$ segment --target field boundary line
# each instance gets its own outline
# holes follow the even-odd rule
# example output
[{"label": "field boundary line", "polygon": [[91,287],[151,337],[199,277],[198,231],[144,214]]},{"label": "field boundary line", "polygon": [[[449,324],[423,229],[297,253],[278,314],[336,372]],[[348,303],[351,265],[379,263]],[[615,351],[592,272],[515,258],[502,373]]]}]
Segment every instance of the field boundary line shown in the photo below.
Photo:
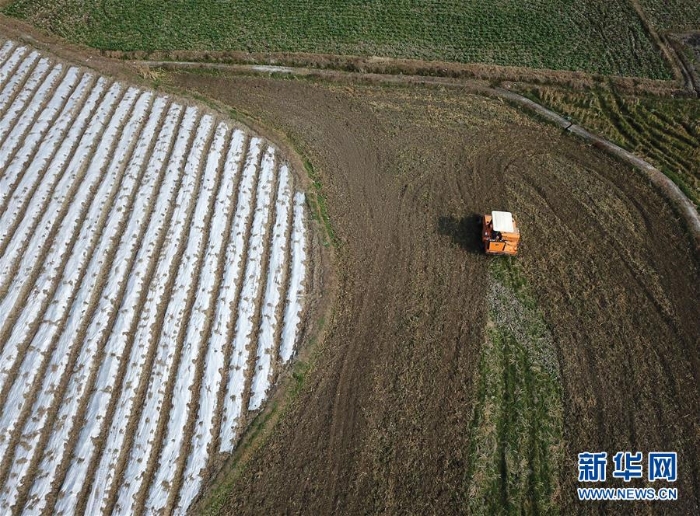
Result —
[{"label": "field boundary line", "polygon": [[299,52],[273,52],[269,53],[237,51],[152,51],[105,51],[100,54],[111,60],[130,62],[134,67],[181,67],[185,65],[191,68],[234,67],[256,68],[258,73],[293,73],[300,68],[315,72],[393,75],[399,77],[415,76],[430,79],[480,80],[490,82],[508,81],[519,82],[550,83],[574,87],[591,86],[611,79],[618,88],[644,91],[665,95],[680,91],[688,92],[682,79],[668,62],[663,50],[659,49],[660,58],[674,79],[653,79],[646,77],[611,75],[574,70],[535,68],[478,63],[462,63],[447,61],[317,53]]},{"label": "field boundary line", "polygon": [[674,37],[675,35],[672,34],[667,36],[665,35],[662,36],[681,64],[681,68],[686,87],[695,91],[696,96],[700,98],[700,76],[698,75],[700,72],[688,59],[683,50],[683,44],[680,38]]},{"label": "field boundary line", "polygon": [[[676,81],[683,82],[685,78],[683,71],[683,66],[676,57],[674,52],[670,49],[666,42],[654,28],[648,19],[639,1],[640,0],[629,0],[631,6],[637,15],[644,29],[658,48],[673,72]],[[693,85],[686,82],[686,87]]]}]

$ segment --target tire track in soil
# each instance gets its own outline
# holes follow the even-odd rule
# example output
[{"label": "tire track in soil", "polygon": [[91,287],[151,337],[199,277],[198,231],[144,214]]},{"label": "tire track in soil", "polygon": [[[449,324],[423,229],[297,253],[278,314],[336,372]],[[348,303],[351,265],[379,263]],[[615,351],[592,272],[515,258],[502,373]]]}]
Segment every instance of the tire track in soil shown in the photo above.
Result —
[{"label": "tire track in soil", "polygon": [[[84,116],[82,112],[72,120],[79,123],[84,122],[82,126],[77,132],[73,141],[67,151],[65,160],[60,166],[59,172],[55,176],[55,181],[49,186],[49,190],[42,201],[34,221],[30,225],[27,231],[30,235],[34,234],[47,208],[50,204],[54,196],[56,186],[62,181],[68,169],[70,162],[90,125],[86,120],[91,120],[102,104],[109,90],[107,83],[94,103],[94,104]],[[0,244],[0,254],[4,259],[7,248],[16,235],[16,231],[24,219],[24,215],[31,202],[26,202],[21,217],[17,217],[15,221],[11,224],[6,237]],[[7,285],[0,285],[0,303],[7,294]],[[50,162],[46,160],[45,171],[53,167],[56,154],[54,153]],[[78,176],[68,193],[76,189],[82,179]],[[31,238],[27,238],[20,252],[20,257],[23,255]],[[19,267],[19,258],[15,258],[14,271]],[[65,136],[70,136],[73,129],[72,125]],[[57,148],[59,152],[63,147],[65,140]],[[88,95],[83,106],[90,100],[91,95]],[[5,341],[0,338],[0,345]],[[13,274],[7,276],[13,277]],[[81,166],[81,170],[85,167]]]},{"label": "tire track in soil", "polygon": [[[691,466],[679,485],[687,494],[677,508],[690,514],[698,504],[697,429],[693,415],[698,413],[697,304],[698,263],[690,237],[663,196],[650,186],[648,179],[584,143],[496,101],[455,92],[409,87],[390,89],[352,83],[341,86],[251,77],[205,77],[200,74],[174,73],[173,82],[236,107],[266,126],[276,127],[298,145],[319,170],[331,220],[341,243],[337,306],[326,335],[328,341],[293,406],[262,447],[247,460],[225,509],[228,513],[281,512],[286,507],[304,507],[308,512],[453,511],[467,457],[440,464],[440,446],[447,442],[457,451],[465,444],[463,427],[456,415],[468,413],[474,396],[466,385],[476,372],[460,357],[478,357],[482,335],[483,279],[488,260],[443,238],[436,239],[430,221],[444,214],[444,206],[430,198],[403,206],[397,217],[370,217],[372,207],[394,214],[396,187],[386,163],[405,148],[424,149],[428,157],[455,153],[448,144],[436,145],[434,136],[466,147],[462,163],[434,166],[435,187],[447,193],[450,182],[465,174],[463,163],[471,164],[468,199],[451,209],[480,214],[504,202],[522,217],[525,239],[520,264],[556,340],[564,394],[566,457],[582,449],[605,449],[635,438],[647,449],[673,442]],[[663,317],[647,301],[588,228],[593,221],[570,196],[572,186],[548,187],[553,169],[564,165],[579,189],[589,189],[576,178],[586,176],[589,166],[601,175],[595,189],[621,188],[618,198],[623,207],[635,198],[651,217],[633,217],[644,245],[639,249],[645,266],[660,276],[663,288],[682,322],[682,339],[674,340]],[[575,477],[561,478],[561,511],[567,513],[582,510],[575,499]],[[443,368],[454,374],[455,363],[433,358],[456,344],[463,348],[457,360],[463,383],[444,382]],[[460,118],[440,120],[440,128],[425,123],[442,102]],[[384,109],[381,103],[398,103],[410,94],[420,105],[402,102],[401,109]],[[394,255],[387,252],[386,234],[394,234],[400,245]],[[625,367],[624,354],[638,355],[644,353],[631,372]],[[624,224],[616,241],[636,248]],[[410,334],[400,326],[402,310],[409,316]],[[635,376],[632,392],[616,379]],[[451,326],[468,325],[464,342]],[[444,404],[426,403],[426,393],[436,395]],[[622,158],[646,171],[645,167],[624,154]],[[415,470],[435,473],[416,479]],[[611,217],[625,212],[611,205]],[[566,460],[562,470],[575,466],[574,460]],[[410,187],[416,174],[411,171],[406,180]],[[516,160],[507,171],[500,164]],[[564,154],[564,162],[549,159]],[[635,423],[628,429],[630,412]]]},{"label": "tire track in soil", "polygon": [[[32,199],[39,186],[43,184],[45,175],[56,153],[61,147],[73,124],[78,117],[73,115],[73,111],[80,114],[96,82],[96,78],[88,74],[83,74],[76,87],[59,111],[55,119],[51,121],[46,131],[32,152],[26,158],[22,165],[33,164],[36,157],[45,147],[46,142],[57,128],[59,132],[57,141],[53,144],[53,149],[46,158],[45,165],[40,167],[36,174],[36,179],[34,183],[22,196],[27,200],[22,207],[17,218],[22,219],[26,211],[28,202]],[[4,217],[7,209],[12,200],[11,195],[7,195],[0,203],[0,221]],[[2,256],[14,232],[14,229],[0,243],[0,256]],[[26,168],[22,167],[21,175],[25,176],[27,172]],[[14,161],[9,163],[9,167],[16,165]],[[82,84],[87,77],[89,84]],[[85,89],[80,92],[81,86]],[[65,125],[61,122],[65,120]]]},{"label": "tire track in soil", "polygon": [[[597,228],[596,234],[589,239],[600,242],[609,241],[610,253],[614,254],[617,260],[628,273],[630,278],[636,283],[638,289],[656,309],[659,313],[663,313],[673,327],[676,337],[680,337],[676,321],[667,298],[659,298],[659,294],[650,287],[657,283],[649,281],[648,274],[646,280],[640,270],[640,259],[632,254],[628,247],[614,245],[617,240],[617,229],[609,223],[603,222],[597,212],[597,204],[593,192],[583,190],[579,192],[572,188],[572,197],[580,199],[585,211],[589,213],[591,222],[588,227],[588,232]],[[634,198],[630,202],[637,210],[637,215],[644,223],[646,228],[650,228],[649,216]],[[576,235],[580,236],[582,231],[576,229],[573,224],[561,220],[561,224],[571,226],[572,241],[576,242]],[[624,196],[624,192],[615,184],[608,186],[609,192],[613,192],[616,197],[620,198]],[[599,180],[604,180],[593,170],[587,170],[588,174]]]},{"label": "tire track in soil", "polygon": [[[213,288],[208,294],[206,325],[200,331],[200,345],[197,355],[195,369],[194,382],[189,388],[191,398],[187,404],[189,412],[182,432],[184,436],[178,457],[172,483],[169,487],[170,491],[166,504],[165,513],[172,514],[179,497],[185,468],[189,454],[198,414],[198,399],[213,321],[213,313],[216,307],[217,294],[221,279],[218,275]],[[211,237],[210,228],[217,197],[223,182],[221,178],[228,152],[228,146],[222,154],[217,170],[217,194],[212,197],[206,222],[206,234],[196,267],[196,280],[192,283],[197,286],[201,280],[202,266],[205,256],[205,251],[209,245]],[[218,249],[217,265],[216,271],[223,270],[223,264],[225,257],[223,251],[226,239],[222,239]],[[196,295],[196,289],[191,290],[192,306],[188,306],[187,314],[191,313]],[[228,145],[231,145],[231,134],[228,139]],[[183,331],[183,346],[186,332]],[[186,319],[190,320],[189,314]]]},{"label": "tire track in soil", "polygon": [[[117,381],[110,393],[110,398],[106,414],[100,430],[99,436],[96,440],[96,448],[93,452],[87,472],[86,479],[78,496],[78,504],[76,510],[84,513],[84,507],[94,479],[94,474],[101,458],[102,450],[106,439],[106,435],[110,428],[116,406],[121,398],[127,368],[134,344],[134,335],[140,317],[134,317],[128,335],[119,363],[119,367],[116,377]],[[159,252],[154,252],[151,258],[150,263],[143,281],[144,287],[151,285],[158,260]],[[135,313],[139,314],[143,312],[149,289],[143,287],[136,305]],[[160,252],[167,233],[168,224],[164,224],[164,229],[154,248]],[[202,174],[198,174],[195,187],[191,198],[196,199]],[[176,261],[182,259],[179,251],[176,255]],[[196,141],[197,130],[195,130],[192,142]],[[196,125],[198,129],[204,114]],[[111,331],[105,333],[107,341]],[[123,292],[118,298],[123,300]],[[81,416],[78,421],[83,420],[85,416]],[[208,148],[209,139],[204,147]],[[183,174],[185,169],[183,165]],[[87,402],[85,407],[87,411]]]},{"label": "tire track in soil", "polygon": [[[171,396],[174,385],[176,372],[179,366],[184,338],[183,327],[181,324],[177,338],[170,369],[166,383],[164,400],[158,415],[158,422],[153,439],[154,445],[149,457],[147,457],[148,465],[144,474],[141,486],[135,498],[135,513],[144,513],[147,495],[151,485],[152,475],[155,475],[171,408],[173,403]],[[197,171],[196,187],[190,198],[190,202],[185,218],[181,221],[184,231],[176,252],[176,259],[171,263],[168,273],[165,292],[157,307],[157,322],[152,328],[152,333],[154,345],[154,356],[160,342],[161,333],[166,312],[171,299],[181,262],[188,242],[198,198],[203,181],[203,175],[207,160],[204,156],[200,161]],[[216,121],[213,120],[206,146],[209,149],[216,130]],[[191,309],[190,298],[194,299],[191,290],[188,295],[185,313],[189,313]],[[134,425],[138,424],[139,418],[134,418]],[[187,322],[188,318],[183,315],[181,319]],[[144,387],[148,388],[148,381]]]},{"label": "tire track in soil", "polygon": [[[105,514],[112,514],[114,511],[125,470],[132,451],[134,435],[140,422],[144,407],[144,403],[136,402],[136,406],[130,417],[125,431],[126,437],[117,462],[114,478],[109,491],[106,496]],[[163,326],[167,306],[167,302],[160,307],[156,321],[152,328],[151,335],[152,346],[146,358],[146,364],[145,371],[151,371],[158,350],[159,338],[159,331]],[[148,390],[150,379],[150,374],[142,374],[139,386],[135,395],[135,400],[144,400]],[[226,158],[230,142],[230,138],[233,131],[227,128],[224,137],[225,141],[217,168],[220,171]],[[204,225],[208,229],[213,215],[216,196],[216,191],[212,196],[212,201],[207,212],[207,219]],[[210,141],[210,145],[216,137],[218,125],[215,121],[213,125],[214,129]],[[162,298],[169,301],[172,296],[168,293]],[[202,171],[206,166],[206,159],[202,159]],[[189,320],[189,317],[182,316],[183,320]],[[220,186],[220,174],[217,174]],[[203,252],[200,248],[200,253],[203,257]],[[201,248],[206,249],[206,244]],[[214,189],[218,191],[218,186]]]},{"label": "tire track in soil", "polygon": [[[17,300],[11,309],[0,332],[0,341],[7,342],[32,290],[34,290],[36,281],[40,274],[47,257],[53,248],[53,245],[43,245],[36,260],[24,283],[20,288]],[[92,163],[98,142],[104,134],[109,124],[105,123],[91,148],[89,157],[85,159],[58,212],[52,219],[52,224],[45,241],[49,243],[55,241],[55,237],[73,203],[74,197],[83,185],[83,181],[89,168]],[[59,268],[62,270],[79,235],[79,224],[74,228],[65,253],[61,256]],[[33,239],[34,235],[26,240],[9,277],[15,278],[27,248]],[[99,180],[89,187],[90,196],[94,193],[98,186],[105,178],[106,167],[102,167]],[[127,90],[123,89],[119,98],[114,103],[108,114],[108,120],[112,117]],[[84,221],[85,215],[89,209],[90,203],[86,201],[81,208],[76,220]],[[112,152],[117,141],[109,142]],[[125,120],[118,124],[121,129],[127,118],[125,114]],[[11,281],[3,288],[8,289],[13,282]],[[18,353],[18,357],[24,354],[24,349]],[[132,104],[129,108],[129,113],[131,112]]]},{"label": "tire track in soil", "polygon": [[[73,287],[66,306],[72,306],[89,264],[90,258],[98,244],[108,218],[112,211],[118,194],[121,190],[123,176],[135,149],[142,131],[148,119],[144,116],[132,138],[122,164],[119,168],[113,187],[106,198],[99,201],[103,203],[103,209],[98,220],[85,256],[85,260],[73,280]],[[42,359],[38,367],[38,373],[34,382],[24,400],[25,404],[17,424],[11,435],[10,451],[0,461],[0,486],[5,484],[14,455],[15,448],[21,437],[25,422],[33,412],[33,407],[42,385],[45,372],[49,365],[52,352],[61,332],[56,332],[42,355]],[[43,320],[40,316],[45,313],[52,301],[62,276],[58,273],[51,286],[51,294],[42,305],[30,327],[31,328],[20,348],[26,350],[33,341]],[[6,384],[0,393],[0,406],[5,406],[7,401],[7,394],[17,378],[16,368],[9,376],[10,380]],[[56,323],[59,327],[63,327],[70,313],[66,311],[64,316],[60,322]],[[149,112],[155,99],[151,97],[147,111]],[[21,367],[21,361],[17,360],[17,368]],[[111,167],[113,163],[108,163],[105,168]],[[70,256],[72,251],[67,251],[66,256]],[[58,270],[64,270],[64,263]],[[81,233],[77,227],[76,235]],[[139,105],[137,100],[134,106]]]},{"label": "tire track in soil", "polygon": [[[72,364],[77,362],[90,325],[94,317],[102,296],[102,292],[108,280],[107,274],[102,274],[90,297],[86,311],[76,335],[76,343],[72,356]],[[56,392],[63,393],[55,398],[42,434],[39,450],[44,450],[51,436],[72,374],[65,374]],[[95,382],[107,338],[104,336],[97,345],[98,350],[85,383],[88,387],[84,392],[82,400],[74,421],[80,421],[84,416],[92,387]],[[139,230],[137,240],[141,241],[152,216],[168,164],[167,158],[160,166],[158,178],[150,196],[144,224]],[[129,220],[129,217],[120,224],[119,238],[115,238],[110,242],[109,257],[103,267],[103,271],[111,270],[120,243]],[[171,153],[176,141],[181,122],[184,116],[184,109],[178,115],[178,123],[169,138],[167,156]],[[18,496],[18,508],[26,505],[32,483],[28,482]],[[149,160],[145,160],[140,172],[138,181],[129,202],[133,203],[143,176],[148,169]],[[73,427],[69,435],[68,443],[74,443],[81,429]],[[136,254],[135,249],[127,259],[126,271],[131,271]],[[58,469],[65,472],[70,454],[65,453]],[[31,471],[39,467],[43,453],[36,453]],[[113,310],[106,325],[111,328],[118,312]],[[127,281],[123,280],[117,298],[121,299],[127,286]],[[49,499],[43,512],[50,513],[53,501]],[[175,191],[180,187],[178,181]],[[73,366],[67,370],[73,371]],[[54,490],[60,487],[60,482]]]},{"label": "tire track in soil", "polygon": [[[246,216],[243,240],[244,244],[241,251],[240,260],[236,274],[235,282],[236,292],[229,306],[231,317],[226,326],[226,346],[224,350],[222,378],[218,393],[213,425],[213,436],[210,445],[210,458],[209,463],[211,465],[221,448],[221,429],[223,424],[224,408],[224,401],[227,394],[228,381],[231,359],[233,355],[233,343],[234,333],[239,313],[237,309],[239,305],[243,286],[243,277],[248,259],[250,238],[254,214],[254,209],[257,204],[257,192],[262,160],[264,155],[261,142],[257,139],[257,152],[254,176],[251,187],[249,212]],[[248,154],[243,162],[247,162],[242,171],[242,175],[248,166]],[[241,178],[241,188],[243,185],[243,178]],[[237,205],[236,217],[239,209]]]}]

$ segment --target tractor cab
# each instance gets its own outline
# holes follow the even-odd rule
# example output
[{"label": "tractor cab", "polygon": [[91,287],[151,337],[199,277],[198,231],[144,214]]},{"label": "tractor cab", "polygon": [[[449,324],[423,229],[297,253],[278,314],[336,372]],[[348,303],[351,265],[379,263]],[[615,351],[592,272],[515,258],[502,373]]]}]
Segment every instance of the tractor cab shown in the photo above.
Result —
[{"label": "tractor cab", "polygon": [[520,232],[512,213],[503,211],[492,211],[490,215],[487,214],[482,217],[482,240],[486,254],[499,255],[509,255],[513,256],[517,254],[520,240]]}]

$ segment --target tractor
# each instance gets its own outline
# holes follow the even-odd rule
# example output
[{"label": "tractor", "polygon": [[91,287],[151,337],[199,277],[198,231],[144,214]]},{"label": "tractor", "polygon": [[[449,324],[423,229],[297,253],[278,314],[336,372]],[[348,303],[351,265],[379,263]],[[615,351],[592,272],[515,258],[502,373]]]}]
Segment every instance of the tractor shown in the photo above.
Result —
[{"label": "tractor", "polygon": [[482,231],[481,236],[486,254],[493,255],[503,255],[516,256],[520,240],[520,232],[512,213],[504,211],[492,211],[490,215],[482,215]]}]

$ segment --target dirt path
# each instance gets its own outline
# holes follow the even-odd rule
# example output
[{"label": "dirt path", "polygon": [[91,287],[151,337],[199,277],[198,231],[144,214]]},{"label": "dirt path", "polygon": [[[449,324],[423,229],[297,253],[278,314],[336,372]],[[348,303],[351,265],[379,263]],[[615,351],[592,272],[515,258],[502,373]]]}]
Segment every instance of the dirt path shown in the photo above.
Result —
[{"label": "dirt path", "polygon": [[519,213],[526,241],[520,261],[556,342],[564,392],[565,446],[561,497],[562,513],[586,509],[575,501],[576,453],[587,450],[678,449],[686,474],[678,486],[683,495],[679,507],[692,511],[700,498],[696,412],[700,411],[697,307],[698,255],[667,201],[639,173],[552,126],[543,125],[496,100],[473,95],[467,88],[427,88],[400,85],[376,86],[178,72],[167,77],[173,84],[226,103],[261,126],[279,128],[278,138],[291,142],[318,168],[332,223],[342,244],[338,252],[339,296],[324,344],[298,398],[263,446],[253,453],[235,486],[226,510],[233,514],[255,512],[354,513],[377,512],[455,512],[468,500],[469,427],[475,395],[474,378],[484,334],[488,259],[477,252],[475,215],[500,206]]}]

